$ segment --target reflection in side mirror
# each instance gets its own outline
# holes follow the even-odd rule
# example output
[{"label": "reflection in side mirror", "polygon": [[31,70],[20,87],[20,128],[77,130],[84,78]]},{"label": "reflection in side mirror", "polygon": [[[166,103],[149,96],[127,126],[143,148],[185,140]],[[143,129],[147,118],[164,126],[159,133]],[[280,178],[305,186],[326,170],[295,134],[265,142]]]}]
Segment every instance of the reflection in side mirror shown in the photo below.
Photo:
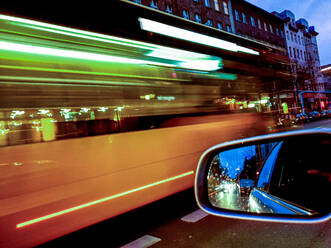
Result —
[{"label": "reflection in side mirror", "polygon": [[198,204],[205,210],[211,209],[213,214],[232,213],[239,213],[257,216],[270,216],[275,215],[282,216],[317,217],[329,215],[331,208],[330,200],[331,188],[331,167],[329,154],[331,150],[331,133],[321,133],[315,132],[311,133],[298,131],[279,135],[283,137],[275,135],[247,139],[236,142],[231,142],[226,145],[221,145],[206,152],[201,159],[199,164],[196,181],[196,193]]}]

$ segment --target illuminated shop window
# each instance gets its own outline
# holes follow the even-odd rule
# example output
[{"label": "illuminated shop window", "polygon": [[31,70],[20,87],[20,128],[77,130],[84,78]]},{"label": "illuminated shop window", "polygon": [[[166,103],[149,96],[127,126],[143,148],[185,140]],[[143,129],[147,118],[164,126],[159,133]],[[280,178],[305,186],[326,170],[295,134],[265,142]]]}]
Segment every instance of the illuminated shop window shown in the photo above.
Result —
[{"label": "illuminated shop window", "polygon": [[217,27],[220,31],[221,30],[223,29],[222,24],[223,23],[217,22]]},{"label": "illuminated shop window", "polygon": [[210,7],[210,3],[209,0],[204,0],[205,4],[206,7]]}]

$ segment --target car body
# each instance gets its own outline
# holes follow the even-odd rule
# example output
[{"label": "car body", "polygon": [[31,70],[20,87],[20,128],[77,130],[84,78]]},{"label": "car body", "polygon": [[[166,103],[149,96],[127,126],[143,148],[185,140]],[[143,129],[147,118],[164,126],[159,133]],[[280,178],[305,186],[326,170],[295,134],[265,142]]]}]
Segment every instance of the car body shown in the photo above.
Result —
[{"label": "car body", "polygon": [[314,121],[320,119],[321,115],[320,114],[318,111],[313,111],[308,113],[308,118],[310,121]]}]

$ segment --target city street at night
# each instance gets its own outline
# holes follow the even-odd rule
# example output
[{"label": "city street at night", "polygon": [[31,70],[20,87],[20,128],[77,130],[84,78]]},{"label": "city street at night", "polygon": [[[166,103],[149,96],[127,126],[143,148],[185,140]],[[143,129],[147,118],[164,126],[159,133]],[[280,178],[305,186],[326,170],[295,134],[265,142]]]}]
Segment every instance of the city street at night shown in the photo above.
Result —
[{"label": "city street at night", "polygon": [[182,247],[258,248],[262,247],[331,248],[331,207],[329,202],[331,187],[330,151],[331,147],[331,60],[329,48],[331,1],[249,0],[111,0],[94,2],[40,4],[36,1],[3,1],[0,10],[0,248],[109,247],[113,248]]}]

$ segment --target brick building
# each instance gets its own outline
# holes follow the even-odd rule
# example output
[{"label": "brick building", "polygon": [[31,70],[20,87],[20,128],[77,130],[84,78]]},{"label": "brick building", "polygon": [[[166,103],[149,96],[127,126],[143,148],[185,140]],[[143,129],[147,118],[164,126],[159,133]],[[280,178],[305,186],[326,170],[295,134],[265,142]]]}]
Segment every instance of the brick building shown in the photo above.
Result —
[{"label": "brick building", "polygon": [[232,4],[234,19],[235,28],[235,32],[239,35],[245,36],[245,37],[267,43],[277,48],[285,54],[286,42],[284,32],[284,21],[280,18],[260,8],[245,1],[241,0],[231,0]]},{"label": "brick building", "polygon": [[243,0],[161,0],[130,0],[133,2],[156,9],[205,25],[237,35],[252,39],[277,49],[278,48],[279,53],[285,55],[286,53],[286,44],[284,32],[284,21],[280,18]]}]

